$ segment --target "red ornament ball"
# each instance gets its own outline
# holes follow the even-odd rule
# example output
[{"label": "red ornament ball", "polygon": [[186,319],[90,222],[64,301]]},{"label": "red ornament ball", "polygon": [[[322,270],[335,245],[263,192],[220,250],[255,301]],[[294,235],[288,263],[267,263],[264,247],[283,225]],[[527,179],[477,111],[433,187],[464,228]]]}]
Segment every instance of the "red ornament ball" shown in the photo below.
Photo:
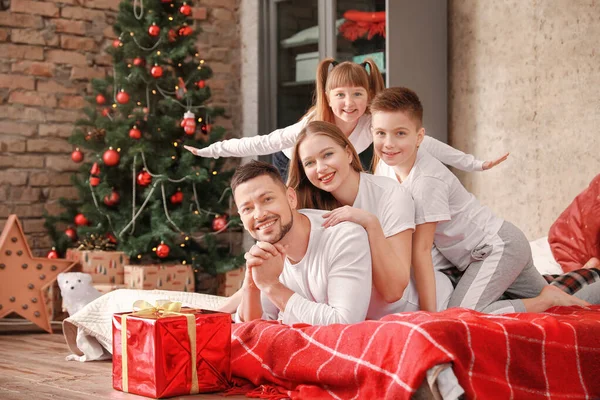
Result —
[{"label": "red ornament ball", "polygon": [[111,233],[110,232],[106,234],[106,237],[111,243],[116,244],[117,244],[117,240],[115,236]]},{"label": "red ornament ball", "polygon": [[143,67],[145,65],[145,61],[144,58],[139,57],[135,57],[133,61],[133,65],[134,65],[138,67]]},{"label": "red ornament ball", "polygon": [[140,139],[142,135],[141,131],[135,126],[129,131],[129,137],[136,140]]},{"label": "red ornament ball", "polygon": [[77,238],[77,232],[72,228],[67,228],[65,231],[65,235],[70,239],[73,241],[75,241]]},{"label": "red ornament ball", "polygon": [[119,152],[115,150],[111,147],[106,151],[104,153],[102,158],[106,166],[115,166],[119,163],[120,157]]},{"label": "red ornament ball", "polygon": [[104,117],[108,117],[110,114],[110,110],[109,108],[105,108],[102,110],[102,114]]},{"label": "red ornament ball", "polygon": [[88,225],[89,222],[85,216],[81,213],[80,213],[76,215],[74,219],[74,222],[77,226],[81,226]]},{"label": "red ornament ball", "polygon": [[180,13],[186,16],[187,16],[191,15],[192,11],[191,7],[185,3],[179,8]]},{"label": "red ornament ball", "polygon": [[96,102],[98,105],[102,105],[106,103],[106,99],[103,94],[98,94],[96,97]]},{"label": "red ornament ball", "polygon": [[164,258],[168,257],[170,251],[170,247],[167,245],[163,243],[161,243],[161,244],[157,246],[156,251],[157,256],[160,258]]},{"label": "red ornament ball", "polygon": [[177,34],[175,30],[174,29],[170,29],[168,32],[168,38],[169,42],[175,42],[177,39]]},{"label": "red ornament ball", "polygon": [[94,162],[90,170],[90,174],[93,175],[99,175],[100,173],[100,169],[98,165],[98,163]]},{"label": "red ornament ball", "polygon": [[120,39],[115,39],[112,43],[112,47],[115,48],[117,48],[121,46],[121,42]]},{"label": "red ornament ball", "polygon": [[110,195],[106,195],[103,200],[106,205],[110,207],[114,206],[118,204],[120,200],[120,196],[118,192],[116,192],[113,188],[113,190]]},{"label": "red ornament ball", "polygon": [[80,148],[77,148],[72,152],[71,157],[72,161],[78,163],[82,162],[84,157],[83,153],[78,149]]},{"label": "red ornament ball", "polygon": [[160,33],[160,27],[154,23],[149,27],[148,31],[149,35],[155,37],[159,35]]},{"label": "red ornament ball", "polygon": [[116,99],[119,104],[126,104],[129,102],[130,98],[129,94],[126,92],[122,90],[117,94]]},{"label": "red ornament ball", "polygon": [[187,36],[193,33],[193,29],[190,27],[186,25],[186,26],[181,27],[178,32],[179,36]]},{"label": "red ornament ball", "polygon": [[217,231],[221,231],[226,229],[227,222],[227,218],[226,214],[221,216],[217,216],[213,219],[212,224],[212,230],[216,232]]},{"label": "red ornament ball", "polygon": [[181,204],[183,200],[183,194],[181,191],[177,191],[177,192],[170,196],[170,202],[174,205]]},{"label": "red ornament ball", "polygon": [[58,252],[57,252],[55,248],[52,248],[47,254],[47,258],[50,259],[55,259],[59,258]]},{"label": "red ornament ball", "polygon": [[95,187],[99,185],[100,183],[100,178],[95,176],[91,176],[89,180],[91,186]]},{"label": "red ornament ball", "polygon": [[160,66],[156,65],[151,68],[151,75],[155,78],[160,78],[163,74],[163,68]]},{"label": "red ornament ball", "polygon": [[146,171],[141,171],[137,176],[136,180],[139,185],[142,186],[148,186],[152,181],[152,176]]},{"label": "red ornament ball", "polygon": [[199,80],[201,81],[197,82],[197,86],[201,89],[203,89],[206,85],[205,81],[203,80]]}]

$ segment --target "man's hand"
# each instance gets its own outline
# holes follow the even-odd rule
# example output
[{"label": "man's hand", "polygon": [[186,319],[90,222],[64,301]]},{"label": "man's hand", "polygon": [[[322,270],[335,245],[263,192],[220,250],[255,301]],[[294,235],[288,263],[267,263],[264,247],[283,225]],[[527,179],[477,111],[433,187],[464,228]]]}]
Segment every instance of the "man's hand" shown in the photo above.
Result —
[{"label": "man's hand", "polygon": [[245,255],[247,268],[248,266],[251,271],[252,278],[258,289],[263,290],[270,285],[279,283],[279,277],[283,270],[286,248],[279,244],[272,244],[264,242],[257,242]]},{"label": "man's hand", "polygon": [[500,157],[494,160],[490,161],[485,161],[483,164],[483,170],[487,170],[492,168],[496,166],[505,161],[508,157],[510,153],[507,152],[507,153]]},{"label": "man's hand", "polygon": [[322,225],[325,228],[337,225],[342,222],[349,221],[360,225],[366,229],[372,223],[377,220],[373,214],[361,209],[349,206],[342,206],[322,215],[325,221]]}]

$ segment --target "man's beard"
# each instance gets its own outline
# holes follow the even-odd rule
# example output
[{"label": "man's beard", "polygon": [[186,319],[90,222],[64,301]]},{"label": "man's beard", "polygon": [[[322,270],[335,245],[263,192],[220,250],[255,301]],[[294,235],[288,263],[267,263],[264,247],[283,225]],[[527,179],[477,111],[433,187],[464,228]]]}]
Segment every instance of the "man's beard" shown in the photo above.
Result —
[{"label": "man's beard", "polygon": [[[279,234],[276,239],[268,240],[264,240],[267,242],[271,244],[273,244],[277,243],[282,240],[285,236],[291,229],[293,225],[293,213],[290,207],[290,214],[291,218],[289,223],[281,226],[281,229]],[[260,240],[259,238],[255,238],[256,240]]]}]

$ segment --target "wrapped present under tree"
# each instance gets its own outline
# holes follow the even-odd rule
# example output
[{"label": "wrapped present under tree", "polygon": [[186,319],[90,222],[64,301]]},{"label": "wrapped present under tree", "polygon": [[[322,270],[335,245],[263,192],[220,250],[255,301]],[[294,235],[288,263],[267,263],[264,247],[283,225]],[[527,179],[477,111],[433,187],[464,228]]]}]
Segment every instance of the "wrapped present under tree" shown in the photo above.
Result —
[{"label": "wrapped present under tree", "polygon": [[147,302],[137,301],[133,308],[142,308],[136,312],[114,314],[113,322],[113,387],[117,390],[155,398],[169,397],[190,394],[227,390],[230,380],[231,318],[229,314],[211,311],[192,309],[180,309],[180,303],[165,302],[154,307]]},{"label": "wrapped present under tree", "polygon": [[173,265],[126,265],[124,278],[126,287],[132,289],[139,289],[150,290],[154,289],[167,290],[190,292],[194,292],[195,288],[194,273],[190,265],[177,264]]}]

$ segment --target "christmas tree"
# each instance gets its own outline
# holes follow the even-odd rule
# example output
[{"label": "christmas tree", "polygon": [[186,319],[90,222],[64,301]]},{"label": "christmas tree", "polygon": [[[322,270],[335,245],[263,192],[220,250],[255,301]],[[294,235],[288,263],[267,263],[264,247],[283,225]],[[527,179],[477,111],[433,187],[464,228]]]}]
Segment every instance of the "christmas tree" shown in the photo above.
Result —
[{"label": "christmas tree", "polygon": [[136,0],[121,2],[114,29],[118,37],[107,50],[114,60],[113,72],[104,80],[92,80],[93,94],[88,98],[89,106],[84,110],[87,118],[77,121],[76,128],[69,141],[76,147],[71,156],[73,162],[82,163],[79,171],[71,180],[79,192],[79,200],[60,200],[65,212],[58,216],[46,216],[46,226],[59,253],[84,242],[90,247],[103,248],[112,246],[128,254],[133,262],[177,262],[201,267],[204,272],[223,272],[241,265],[241,257],[230,254],[230,246],[219,245],[218,234],[239,224],[239,220],[227,219],[231,196],[228,186],[231,172],[222,171],[223,161],[198,158],[182,148],[184,144],[200,148],[222,138],[225,129],[211,124],[215,116],[222,114],[225,110],[207,107],[206,102],[210,97],[209,79],[212,71],[196,50],[195,43],[199,30],[192,26],[190,3],[173,0]]}]

